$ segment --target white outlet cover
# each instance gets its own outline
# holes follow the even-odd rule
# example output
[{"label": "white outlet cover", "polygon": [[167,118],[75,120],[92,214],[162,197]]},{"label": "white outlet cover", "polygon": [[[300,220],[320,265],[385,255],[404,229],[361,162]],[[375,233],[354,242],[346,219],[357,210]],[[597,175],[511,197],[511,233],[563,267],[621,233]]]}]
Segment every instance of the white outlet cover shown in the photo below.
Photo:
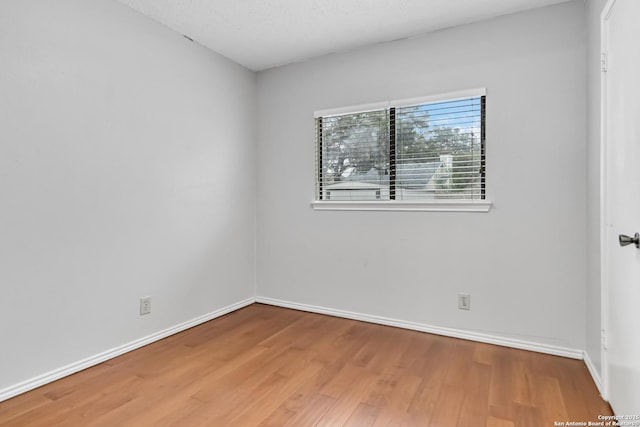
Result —
[{"label": "white outlet cover", "polygon": [[150,314],[151,310],[151,297],[140,298],[140,313],[138,314],[143,315]]},{"label": "white outlet cover", "polygon": [[470,294],[466,293],[458,293],[458,309],[463,310],[470,310]]}]

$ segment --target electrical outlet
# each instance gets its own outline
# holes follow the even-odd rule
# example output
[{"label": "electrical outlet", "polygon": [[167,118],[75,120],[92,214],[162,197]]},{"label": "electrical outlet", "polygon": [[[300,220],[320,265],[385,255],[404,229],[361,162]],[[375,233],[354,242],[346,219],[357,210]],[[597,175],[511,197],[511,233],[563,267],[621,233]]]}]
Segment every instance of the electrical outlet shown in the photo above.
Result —
[{"label": "electrical outlet", "polygon": [[470,294],[466,293],[458,293],[458,309],[463,310],[470,310]]},{"label": "electrical outlet", "polygon": [[143,315],[150,314],[151,310],[151,297],[145,297],[140,299],[140,315]]}]

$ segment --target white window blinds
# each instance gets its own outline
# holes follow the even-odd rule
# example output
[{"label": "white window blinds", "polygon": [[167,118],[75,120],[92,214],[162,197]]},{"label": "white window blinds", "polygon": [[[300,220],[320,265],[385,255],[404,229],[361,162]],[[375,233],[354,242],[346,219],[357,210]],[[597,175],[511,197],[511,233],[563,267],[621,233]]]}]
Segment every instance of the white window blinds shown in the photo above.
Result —
[{"label": "white window blinds", "polygon": [[397,106],[345,113],[324,112],[316,115],[316,200],[347,201],[392,200],[480,200],[485,198],[485,95],[474,95],[427,102],[397,102]]}]

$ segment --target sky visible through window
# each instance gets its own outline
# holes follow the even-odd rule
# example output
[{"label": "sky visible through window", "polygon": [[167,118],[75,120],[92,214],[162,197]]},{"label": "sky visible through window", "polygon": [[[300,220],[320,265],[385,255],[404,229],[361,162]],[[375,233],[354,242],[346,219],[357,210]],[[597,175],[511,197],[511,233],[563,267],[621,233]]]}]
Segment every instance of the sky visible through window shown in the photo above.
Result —
[{"label": "sky visible through window", "polygon": [[480,105],[480,97],[468,98],[451,101],[439,102],[424,104],[418,107],[419,111],[423,114],[427,114],[429,118],[429,127],[427,132],[436,127],[443,127],[458,128],[474,134],[480,137],[481,128]]}]

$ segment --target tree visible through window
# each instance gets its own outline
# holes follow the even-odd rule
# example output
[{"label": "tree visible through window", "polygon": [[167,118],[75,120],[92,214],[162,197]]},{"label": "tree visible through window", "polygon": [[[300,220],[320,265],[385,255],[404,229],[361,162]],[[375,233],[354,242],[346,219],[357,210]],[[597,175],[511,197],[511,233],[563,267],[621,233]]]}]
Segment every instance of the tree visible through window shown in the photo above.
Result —
[{"label": "tree visible through window", "polygon": [[348,200],[355,201],[378,200],[485,199],[484,167],[485,96],[460,98],[344,114],[321,115],[316,118],[317,150],[317,200]]}]

